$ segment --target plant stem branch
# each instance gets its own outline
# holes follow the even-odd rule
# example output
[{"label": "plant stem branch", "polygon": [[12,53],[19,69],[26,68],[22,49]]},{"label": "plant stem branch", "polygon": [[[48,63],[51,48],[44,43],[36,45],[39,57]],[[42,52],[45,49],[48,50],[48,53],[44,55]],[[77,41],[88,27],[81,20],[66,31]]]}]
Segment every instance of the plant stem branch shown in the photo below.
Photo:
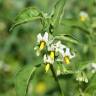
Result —
[{"label": "plant stem branch", "polygon": [[53,76],[57,84],[60,94],[60,96],[64,96],[64,95],[60,86],[59,81],[56,75],[55,71],[53,67],[53,65],[51,65],[50,68]]}]

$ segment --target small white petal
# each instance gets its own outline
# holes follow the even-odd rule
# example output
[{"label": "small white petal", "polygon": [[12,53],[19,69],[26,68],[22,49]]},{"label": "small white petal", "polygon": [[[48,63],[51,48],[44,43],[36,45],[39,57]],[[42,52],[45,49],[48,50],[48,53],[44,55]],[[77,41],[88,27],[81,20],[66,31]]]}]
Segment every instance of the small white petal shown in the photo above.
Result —
[{"label": "small white petal", "polygon": [[56,44],[57,47],[61,48],[65,48],[67,47],[60,42],[62,41],[58,41]]},{"label": "small white petal", "polygon": [[51,59],[50,56],[44,55],[44,59],[43,57],[44,63],[48,63],[53,64],[54,62],[55,61]]},{"label": "small white petal", "polygon": [[48,57],[48,61],[51,65],[52,64],[54,63],[54,59],[53,61],[49,55]]},{"label": "small white petal", "polygon": [[89,79],[85,78],[85,83],[88,83],[88,80]]},{"label": "small white petal", "polygon": [[59,68],[57,71],[57,76],[61,74],[61,72]]},{"label": "small white petal", "polygon": [[61,44],[60,46],[62,49],[67,48],[65,45]]},{"label": "small white petal", "polygon": [[63,55],[63,58],[65,56],[69,56],[70,57],[71,56],[70,51],[69,47],[68,49],[67,47],[66,50]]},{"label": "small white petal", "polygon": [[82,11],[80,12],[80,16],[83,16],[88,17],[88,14],[86,12]]},{"label": "small white petal", "polygon": [[54,51],[55,49],[55,48],[54,44],[52,44],[48,46],[48,51]]},{"label": "small white petal", "polygon": [[48,33],[46,31],[43,37],[43,40],[46,42],[48,42]]},{"label": "small white petal", "polygon": [[71,48],[66,48],[66,50],[65,55],[69,56],[70,59],[74,57],[75,57],[75,53],[71,54],[70,49]]},{"label": "small white petal", "polygon": [[64,50],[60,50],[61,54],[64,55]]},{"label": "small white petal", "polygon": [[66,55],[70,55],[70,49],[68,48],[66,48],[66,52],[65,53]]},{"label": "small white petal", "polygon": [[43,39],[41,34],[40,32],[37,36],[37,41],[38,43]]},{"label": "small white petal", "polygon": [[63,50],[64,52],[64,48],[66,48],[67,47],[60,42],[62,41],[58,41],[56,44],[56,52],[60,52],[63,56],[64,54]]},{"label": "small white petal", "polygon": [[38,56],[40,56],[40,51],[38,49],[36,52],[37,57]]},{"label": "small white petal", "polygon": [[44,63],[46,63],[47,58],[45,53],[43,60],[44,60]]}]

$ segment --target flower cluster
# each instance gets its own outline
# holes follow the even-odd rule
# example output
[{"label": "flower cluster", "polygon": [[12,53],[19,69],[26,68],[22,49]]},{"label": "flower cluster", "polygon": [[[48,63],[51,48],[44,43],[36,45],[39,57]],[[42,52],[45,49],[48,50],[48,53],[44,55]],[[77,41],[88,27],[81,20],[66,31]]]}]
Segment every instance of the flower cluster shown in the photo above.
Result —
[{"label": "flower cluster", "polygon": [[45,71],[47,72],[49,70],[50,66],[50,64],[54,64],[54,62],[61,62],[67,64],[69,64],[71,59],[75,56],[75,53],[71,53],[70,48],[69,48],[63,44],[62,45],[61,41],[55,41],[54,38],[50,39],[48,38],[50,37],[48,33],[49,32],[45,32],[42,36],[40,32],[37,36],[37,45],[34,49],[36,50],[37,57],[38,56],[44,51],[45,48],[47,51],[46,50],[43,58],[45,66],[46,64]]},{"label": "flower cluster", "polygon": [[79,72],[79,70],[76,74],[76,80],[80,82],[83,82],[88,83],[88,80],[87,75],[83,72]]}]

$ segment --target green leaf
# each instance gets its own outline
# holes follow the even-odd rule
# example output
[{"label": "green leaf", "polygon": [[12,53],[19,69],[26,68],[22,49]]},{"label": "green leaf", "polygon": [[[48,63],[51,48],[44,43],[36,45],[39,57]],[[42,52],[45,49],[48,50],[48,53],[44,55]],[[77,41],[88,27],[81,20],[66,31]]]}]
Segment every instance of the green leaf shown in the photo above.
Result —
[{"label": "green leaf", "polygon": [[56,36],[55,35],[55,39],[59,40],[57,39],[62,40],[76,44],[80,44],[78,41],[71,36],[69,35],[64,34]]},{"label": "green leaf", "polygon": [[55,5],[53,11],[52,9],[53,15],[52,14],[53,23],[54,25],[59,24],[61,20],[64,13],[64,9],[65,1],[67,0],[58,0]]},{"label": "green leaf", "polygon": [[20,71],[16,76],[15,80],[15,84],[16,88],[17,96],[26,96],[27,95],[28,87],[31,77],[33,76],[36,69],[37,68],[32,66],[34,65],[29,64],[31,65],[26,65],[23,70]]},{"label": "green leaf", "polygon": [[20,24],[29,22],[34,20],[41,19],[42,19],[42,15],[40,11],[35,8],[31,7],[27,8],[20,12],[18,16],[17,16],[13,25],[10,30],[10,31],[14,29],[17,25],[21,25]]},{"label": "green leaf", "polygon": [[80,32],[84,32],[88,34],[90,33],[90,32],[87,26],[83,25],[85,24],[76,19],[63,19],[61,23],[62,25],[71,27],[75,29],[76,28],[80,30],[82,31]]},{"label": "green leaf", "polygon": [[[85,90],[85,92],[87,92],[91,94],[95,93],[96,95],[95,91],[96,93],[96,82],[95,84],[96,80],[96,74],[95,72],[89,80],[89,82]],[[95,96],[95,95],[94,94],[94,96]]]}]

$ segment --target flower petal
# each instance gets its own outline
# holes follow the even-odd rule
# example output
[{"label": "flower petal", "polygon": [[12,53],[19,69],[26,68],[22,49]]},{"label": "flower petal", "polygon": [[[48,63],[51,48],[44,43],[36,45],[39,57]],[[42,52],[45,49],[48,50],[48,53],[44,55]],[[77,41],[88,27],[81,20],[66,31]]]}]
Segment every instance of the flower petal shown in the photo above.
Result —
[{"label": "flower petal", "polygon": [[86,12],[82,11],[81,13],[80,11],[80,16],[88,17],[88,14]]},{"label": "flower petal", "polygon": [[48,33],[46,31],[43,37],[43,40],[46,42],[48,42]]},{"label": "flower petal", "polygon": [[40,32],[37,36],[37,40],[38,44],[42,39],[42,36]]},{"label": "flower petal", "polygon": [[36,55],[39,56],[40,56],[40,50],[36,50]]},{"label": "flower petal", "polygon": [[44,60],[44,63],[46,63],[47,57],[45,53],[43,60]]},{"label": "flower petal", "polygon": [[66,48],[66,50],[65,55],[70,56],[71,56],[70,49],[71,48]]}]

